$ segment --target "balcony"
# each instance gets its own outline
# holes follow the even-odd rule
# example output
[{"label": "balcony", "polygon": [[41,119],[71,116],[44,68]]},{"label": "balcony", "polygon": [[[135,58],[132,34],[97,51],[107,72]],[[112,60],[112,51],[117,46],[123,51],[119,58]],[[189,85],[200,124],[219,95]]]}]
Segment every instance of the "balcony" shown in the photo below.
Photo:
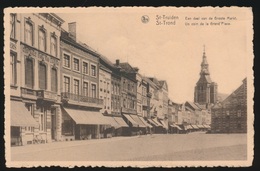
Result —
[{"label": "balcony", "polygon": [[44,90],[38,90],[36,91],[37,97],[37,98],[43,100],[47,101],[56,102],[58,99],[57,93],[56,92],[52,92]]},{"label": "balcony", "polygon": [[24,98],[35,100],[37,99],[37,94],[35,90],[28,88],[21,87],[21,97]]},{"label": "balcony", "polygon": [[61,95],[62,102],[67,103],[73,105],[77,105],[87,107],[101,108],[99,109],[103,108],[103,99],[94,98],[86,96],[84,96],[76,94],[66,92],[62,92]]}]

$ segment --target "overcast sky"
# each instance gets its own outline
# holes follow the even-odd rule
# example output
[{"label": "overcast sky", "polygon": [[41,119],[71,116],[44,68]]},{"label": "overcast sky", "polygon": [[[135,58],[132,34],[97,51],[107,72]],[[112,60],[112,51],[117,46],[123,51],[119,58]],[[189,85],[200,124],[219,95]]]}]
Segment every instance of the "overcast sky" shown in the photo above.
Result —
[{"label": "overcast sky", "polygon": [[[192,13],[183,12],[181,9],[170,10],[150,9],[141,9],[134,12],[129,9],[124,11],[119,8],[112,8],[108,10],[101,9],[97,10],[86,9],[77,13],[70,13],[75,11],[72,10],[68,13],[57,13],[65,22],[62,27],[68,31],[68,22],[77,22],[77,40],[85,43],[102,54],[106,56],[114,63],[116,59],[120,59],[120,61],[124,62],[128,61],[131,65],[140,69],[140,73],[146,76],[150,76],[155,77],[160,80],[167,80],[169,91],[169,96],[173,101],[181,103],[187,100],[193,101],[194,95],[194,87],[199,78],[200,64],[202,60],[203,48],[204,43],[206,47],[206,54],[209,65],[209,70],[211,75],[211,79],[218,84],[218,92],[230,94],[233,91],[240,85],[247,74],[247,65],[248,53],[251,49],[246,48],[248,43],[247,16],[241,12],[232,13],[229,11],[214,10],[215,13],[204,12],[200,9],[193,9]],[[231,22],[231,26],[184,26],[185,17],[201,17],[205,16],[218,17],[224,16],[236,16],[238,20]],[[156,25],[156,15],[163,15],[178,16],[179,20],[176,20],[176,25],[167,26],[163,25],[160,26]],[[145,24],[141,22],[141,15],[148,15],[151,20]]]}]

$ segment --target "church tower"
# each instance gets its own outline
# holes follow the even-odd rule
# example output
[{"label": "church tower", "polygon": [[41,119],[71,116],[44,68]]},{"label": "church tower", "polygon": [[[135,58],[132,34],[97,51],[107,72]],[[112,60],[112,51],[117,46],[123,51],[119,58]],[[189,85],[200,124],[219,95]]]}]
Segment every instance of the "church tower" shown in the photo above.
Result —
[{"label": "church tower", "polygon": [[199,104],[208,106],[211,104],[212,104],[216,103],[217,99],[217,83],[213,82],[212,81],[210,77],[210,76],[207,59],[205,52],[205,45],[204,47],[203,56],[201,66],[200,77],[197,83],[196,83],[194,95],[194,102]]}]

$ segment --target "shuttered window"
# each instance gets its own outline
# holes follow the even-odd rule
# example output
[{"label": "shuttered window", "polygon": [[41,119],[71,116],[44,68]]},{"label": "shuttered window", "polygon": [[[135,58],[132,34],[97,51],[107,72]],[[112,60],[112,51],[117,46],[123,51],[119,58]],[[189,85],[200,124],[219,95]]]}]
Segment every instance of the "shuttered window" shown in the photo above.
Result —
[{"label": "shuttered window", "polygon": [[85,82],[83,84],[83,94],[84,96],[88,96],[88,84],[89,83]]},{"label": "shuttered window", "polygon": [[57,70],[54,68],[52,68],[51,71],[51,91],[56,92],[57,92],[57,85],[58,87],[57,82],[58,81],[57,74]]},{"label": "shuttered window", "polygon": [[17,79],[17,73],[16,64],[17,60],[16,58],[16,54],[12,53],[10,55],[11,59],[10,60],[10,69],[11,67],[10,71],[11,73],[10,72],[11,76],[11,85],[16,85]]},{"label": "shuttered window", "polygon": [[47,89],[47,72],[46,65],[45,65],[41,63],[39,65],[39,88],[45,90]]},{"label": "shuttered window", "polygon": [[25,66],[25,85],[30,88],[33,88],[34,84],[34,75],[33,68],[34,70],[33,61],[32,59],[26,59]]},{"label": "shuttered window", "polygon": [[38,39],[39,45],[39,49],[42,51],[46,51],[46,32],[42,29],[40,29],[39,32],[39,41]]},{"label": "shuttered window", "polygon": [[51,42],[50,40],[51,48],[50,49],[51,55],[56,56],[57,56],[57,40],[55,36],[51,36]]},{"label": "shuttered window", "polygon": [[74,94],[79,95],[79,80],[74,79]]},{"label": "shuttered window", "polygon": [[64,88],[65,92],[70,92],[70,78],[65,76],[64,79]]},{"label": "shuttered window", "polygon": [[27,21],[25,24],[25,41],[27,44],[32,46],[33,44],[33,27],[32,23],[31,23]]}]

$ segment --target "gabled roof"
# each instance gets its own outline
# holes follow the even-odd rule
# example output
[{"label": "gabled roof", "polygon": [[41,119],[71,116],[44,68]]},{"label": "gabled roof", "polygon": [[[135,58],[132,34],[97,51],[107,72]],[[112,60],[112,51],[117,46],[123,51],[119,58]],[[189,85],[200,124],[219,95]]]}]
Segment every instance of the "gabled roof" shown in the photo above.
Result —
[{"label": "gabled roof", "polygon": [[163,88],[164,84],[166,87],[167,92],[168,90],[168,86],[166,81],[164,80],[160,80],[159,82],[160,86],[158,87]]},{"label": "gabled roof", "polygon": [[154,77],[148,77],[148,79],[149,79],[154,83],[160,88],[161,85],[160,84],[158,80]]},{"label": "gabled roof", "polygon": [[241,85],[234,91],[225,99],[221,102],[224,104],[230,100],[231,99],[238,94],[239,94],[239,92],[244,90],[244,84],[246,84],[246,79],[243,79],[243,84]]},{"label": "gabled roof", "polygon": [[200,108],[195,104],[192,102],[188,101],[184,104],[186,105],[187,104],[193,108],[195,110],[200,110]]},{"label": "gabled roof", "polygon": [[143,78],[148,84],[154,88],[159,89],[158,85],[157,85],[147,77],[143,77]]}]

